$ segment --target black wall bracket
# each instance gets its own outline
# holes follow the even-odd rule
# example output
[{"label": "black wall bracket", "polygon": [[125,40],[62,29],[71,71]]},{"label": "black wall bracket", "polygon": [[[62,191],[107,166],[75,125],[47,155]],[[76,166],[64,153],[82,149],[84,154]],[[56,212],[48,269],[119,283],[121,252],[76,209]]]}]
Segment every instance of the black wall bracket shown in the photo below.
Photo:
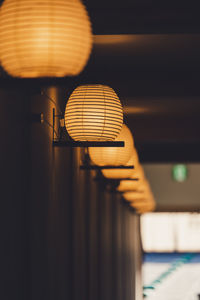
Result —
[{"label": "black wall bracket", "polygon": [[121,166],[123,165],[118,166],[114,166],[108,165],[104,166],[90,165],[81,165],[80,168],[82,170],[96,170],[111,169],[134,169],[134,166]]}]

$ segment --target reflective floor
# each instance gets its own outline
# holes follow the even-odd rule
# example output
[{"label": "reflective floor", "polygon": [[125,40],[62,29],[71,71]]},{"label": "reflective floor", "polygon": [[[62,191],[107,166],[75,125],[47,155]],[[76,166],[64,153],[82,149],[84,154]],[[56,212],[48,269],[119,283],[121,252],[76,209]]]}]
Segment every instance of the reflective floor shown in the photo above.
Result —
[{"label": "reflective floor", "polygon": [[144,298],[150,300],[200,300],[200,254],[194,253],[184,253],[180,254],[176,253],[172,253],[168,254],[164,253],[148,253],[150,254],[145,254],[144,259],[143,270]]}]

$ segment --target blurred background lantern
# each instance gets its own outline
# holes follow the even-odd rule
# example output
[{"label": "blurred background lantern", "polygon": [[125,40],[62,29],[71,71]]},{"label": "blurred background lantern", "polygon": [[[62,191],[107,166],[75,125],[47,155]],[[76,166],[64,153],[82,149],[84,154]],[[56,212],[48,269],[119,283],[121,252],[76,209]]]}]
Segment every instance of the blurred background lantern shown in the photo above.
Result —
[{"label": "blurred background lantern", "polygon": [[38,1],[34,0],[5,0],[1,6],[0,21],[1,59],[2,66],[9,74],[15,77],[54,77],[71,76],[79,74],[85,66],[88,60],[91,51],[92,43],[92,34],[90,22],[87,12],[83,4],[78,0],[42,0]]},{"label": "blurred background lantern", "polygon": [[[127,178],[131,177],[132,174],[134,169],[105,169],[103,170],[102,171],[102,175],[103,173],[104,177],[111,179],[120,179]],[[125,166],[132,166],[134,167],[137,163],[137,154],[135,150],[134,150],[132,155],[130,159]]]},{"label": "blurred background lantern", "polygon": [[113,89],[107,86],[101,85],[84,85],[76,88],[71,95],[67,103],[65,113],[65,124],[69,135],[76,141],[111,141],[115,139],[119,134],[121,130],[123,122],[123,112],[121,103],[117,95]]},{"label": "blurred background lantern", "polygon": [[145,199],[146,195],[142,192],[132,191],[128,192],[123,193],[123,196],[126,201],[131,202],[135,201],[136,200],[141,200]]},{"label": "blurred background lantern", "polygon": [[137,191],[140,192],[147,193],[145,194],[150,194],[150,187],[148,181],[146,179],[142,179],[144,180],[141,180],[137,188]]},{"label": "blurred background lantern", "polygon": [[121,192],[131,191],[136,190],[139,184],[139,181],[125,180],[121,180],[119,186],[117,188],[118,191]]},{"label": "blurred background lantern", "polygon": [[155,210],[155,204],[154,202],[150,202],[146,203],[142,202],[141,203],[137,202],[138,203],[131,203],[130,206],[134,208],[138,213],[142,213],[149,212]]},{"label": "blurred background lantern", "polygon": [[120,133],[115,140],[116,141],[124,141],[126,146],[122,147],[94,147],[96,148],[89,147],[89,154],[92,161],[95,165],[102,166],[108,165],[115,166],[126,165],[131,157],[133,153],[134,149],[134,145],[133,138],[131,132],[125,124],[124,125],[123,123],[122,128]]}]

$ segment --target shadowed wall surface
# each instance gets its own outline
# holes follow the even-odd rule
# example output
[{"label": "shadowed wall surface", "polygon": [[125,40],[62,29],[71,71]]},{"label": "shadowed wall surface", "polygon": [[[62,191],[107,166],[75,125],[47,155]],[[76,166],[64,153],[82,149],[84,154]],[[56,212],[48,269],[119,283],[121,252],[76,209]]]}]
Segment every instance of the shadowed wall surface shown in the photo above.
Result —
[{"label": "shadowed wall surface", "polygon": [[[63,110],[65,105],[63,101],[67,92],[52,88],[47,90],[47,94],[57,101],[56,105],[44,95],[40,95],[38,91],[15,88],[11,91],[1,89],[0,94],[1,118],[0,117],[2,139],[1,156],[2,176],[1,185],[3,209],[1,221],[3,253],[2,262],[3,287],[0,291],[0,297],[5,300],[18,299],[22,300],[85,299],[134,299],[135,295],[136,269],[140,270],[140,264],[141,248],[139,236],[139,219],[122,201],[120,195],[106,192],[104,185],[94,179],[94,172],[79,170],[81,153],[80,149],[58,148],[52,148],[52,129],[48,124],[52,124],[52,109],[55,108],[59,113],[58,106]],[[31,121],[31,115],[43,112],[45,121],[43,124]]]}]

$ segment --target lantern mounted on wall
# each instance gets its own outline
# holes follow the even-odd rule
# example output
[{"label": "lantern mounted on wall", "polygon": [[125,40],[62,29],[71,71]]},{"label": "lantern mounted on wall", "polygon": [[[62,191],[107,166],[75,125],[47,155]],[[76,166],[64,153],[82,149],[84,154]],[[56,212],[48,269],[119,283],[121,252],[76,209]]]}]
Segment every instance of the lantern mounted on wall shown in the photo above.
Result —
[{"label": "lantern mounted on wall", "polygon": [[[64,125],[71,140],[64,140],[61,138],[58,139],[53,136],[53,145],[61,147],[124,147],[124,141],[115,139],[119,134],[121,130],[123,122],[123,111],[121,103],[117,95],[113,89],[107,86],[98,84],[92,84],[88,85],[82,85],[77,87],[71,94],[66,105],[64,117]],[[54,122],[56,117],[54,114]]]},{"label": "lantern mounted on wall", "polygon": [[[132,180],[134,179],[130,177],[133,175],[134,170],[128,169],[123,169],[125,170],[118,168],[120,169],[112,170],[103,170],[102,173],[105,178],[108,179],[120,180],[125,179],[130,179]],[[126,162],[125,166],[134,166],[135,169],[135,167],[138,163],[138,158],[137,153],[135,149],[134,148],[131,157],[127,163]],[[135,177],[134,180],[136,179]]]},{"label": "lantern mounted on wall", "polygon": [[89,148],[89,152],[90,158],[93,163],[98,166],[106,166],[106,165],[121,166],[119,165],[125,166],[131,157],[134,150],[134,144],[132,134],[128,127],[124,124],[123,125],[120,134],[116,137],[115,142],[118,141],[124,141],[126,147],[122,148],[112,148],[114,147],[108,148],[100,147],[94,148]]},{"label": "lantern mounted on wall", "polygon": [[[52,143],[54,147],[70,147],[74,148],[79,147],[85,148],[92,147],[124,147],[124,142],[122,141],[75,141],[73,140],[68,136],[66,131],[64,119],[62,114],[57,114],[56,115],[55,110],[54,108],[52,112],[53,116],[53,120],[52,131],[53,141]],[[65,135],[61,134],[58,135],[56,132],[56,123],[58,123],[59,128],[59,132],[65,132]]]},{"label": "lantern mounted on wall", "polygon": [[74,90],[70,96],[66,106],[65,113],[65,123],[66,129],[71,138],[76,141],[114,141],[119,134],[121,130],[123,122],[123,112],[121,103],[117,95],[114,90],[110,87],[105,85],[95,84],[88,85],[79,86]]},{"label": "lantern mounted on wall", "polygon": [[[132,163],[128,164],[130,158],[134,150],[133,138],[131,133],[127,126],[123,123],[122,128],[120,134],[117,136],[114,142],[120,141],[122,140],[125,144],[123,148],[105,147],[89,147],[88,149],[90,160],[92,164],[87,166],[83,166],[83,168],[90,169],[98,169],[100,170],[105,169],[109,170],[110,169],[114,169],[116,170],[118,174],[118,169],[133,169],[134,167]],[[130,174],[131,176],[131,171]]]},{"label": "lantern mounted on wall", "polygon": [[120,181],[120,183],[118,187],[117,186],[117,191],[121,193],[125,193],[124,192],[136,190],[139,184],[139,179],[137,178],[136,180],[132,181],[131,181],[127,179],[124,180],[124,179]]}]

